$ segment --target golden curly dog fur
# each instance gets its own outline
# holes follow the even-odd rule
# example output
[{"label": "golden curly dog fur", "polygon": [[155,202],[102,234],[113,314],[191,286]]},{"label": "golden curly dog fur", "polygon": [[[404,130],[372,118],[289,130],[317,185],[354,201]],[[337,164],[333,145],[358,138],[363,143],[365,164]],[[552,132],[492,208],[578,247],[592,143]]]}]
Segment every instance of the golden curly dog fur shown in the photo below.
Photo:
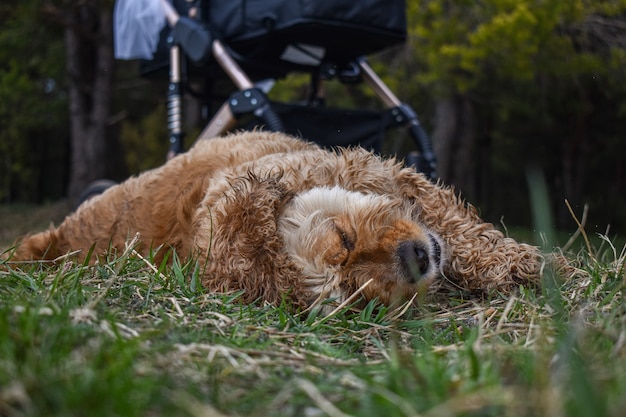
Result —
[{"label": "golden curly dog fur", "polygon": [[422,175],[392,159],[385,159],[359,148],[331,151],[279,133],[248,132],[198,142],[188,153],[178,156],[163,166],[130,179],[82,205],[56,228],[24,238],[12,254],[12,260],[54,259],[71,251],[81,250],[77,257],[83,257],[94,244],[96,253],[103,253],[111,247],[123,250],[125,243],[138,232],[142,243],[137,249],[144,253],[161,245],[173,248],[182,259],[197,257],[204,265],[202,283],[210,291],[244,290],[245,302],[260,300],[276,303],[288,296],[297,307],[307,308],[329,298],[343,300],[359,290],[366,301],[375,298],[386,304],[412,297],[431,281],[443,276],[470,290],[509,290],[523,283],[537,283],[545,260],[538,248],[514,241],[480,219],[475,209],[461,200],[451,189],[432,183]]}]

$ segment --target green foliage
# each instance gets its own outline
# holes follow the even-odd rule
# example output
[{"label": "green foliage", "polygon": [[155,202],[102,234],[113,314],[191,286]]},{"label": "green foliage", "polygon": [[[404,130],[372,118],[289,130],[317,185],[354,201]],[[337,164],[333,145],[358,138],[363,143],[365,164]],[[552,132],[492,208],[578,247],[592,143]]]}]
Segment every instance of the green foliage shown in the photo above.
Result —
[{"label": "green foliage", "polygon": [[531,0],[518,1],[496,0],[477,2],[435,0],[419,2],[412,2],[408,5],[411,45],[417,59],[426,63],[425,71],[416,77],[416,81],[426,83],[445,90],[441,93],[465,92],[479,87],[481,83],[491,82],[495,79],[513,81],[533,81],[538,74],[575,77],[602,69],[600,57],[575,47],[576,38],[562,30],[581,22],[584,18],[599,11],[624,12],[625,7],[612,2],[611,7],[606,4],[585,5],[582,0],[565,2],[558,0],[547,1]]},{"label": "green foliage", "polygon": [[163,164],[168,150],[168,143],[167,116],[165,106],[161,101],[149,114],[135,122],[131,120],[125,120],[122,124],[120,139],[124,149],[124,159],[127,167],[130,173],[136,174]]},{"label": "green foliage", "polygon": [[404,71],[396,72],[409,100],[426,94],[434,102],[441,98],[461,95],[471,102],[476,113],[477,158],[482,157],[475,164],[476,181],[482,181],[483,194],[474,201],[493,222],[503,215],[514,224],[528,224],[530,218],[521,216],[530,209],[519,191],[527,167],[537,165],[544,169],[553,199],[552,204],[560,228],[571,223],[562,201],[564,197],[578,205],[591,203],[593,217],[600,223],[609,222],[623,230],[626,206],[614,202],[606,194],[623,193],[624,176],[620,167],[626,163],[624,154],[615,143],[623,136],[621,127],[625,122],[626,85],[623,81],[623,69],[626,65],[626,31],[623,26],[626,4],[623,0],[589,1],[534,0],[473,2],[460,0],[429,0],[408,3],[409,33],[408,52],[400,57]]}]

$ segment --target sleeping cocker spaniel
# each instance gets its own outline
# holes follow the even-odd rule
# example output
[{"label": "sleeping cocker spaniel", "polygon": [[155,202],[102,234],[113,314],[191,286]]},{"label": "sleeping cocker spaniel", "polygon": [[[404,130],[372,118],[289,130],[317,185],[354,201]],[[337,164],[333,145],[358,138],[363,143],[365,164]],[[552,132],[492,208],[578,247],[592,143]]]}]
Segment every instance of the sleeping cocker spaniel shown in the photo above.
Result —
[{"label": "sleeping cocker spaniel", "polygon": [[[122,250],[128,240],[138,233],[141,243],[137,250],[145,252],[161,245],[173,248],[180,258],[196,257],[204,264],[202,284],[211,291],[244,290],[245,302],[260,300],[276,303],[286,296],[298,307],[308,308],[330,298],[343,300],[358,291],[365,301],[375,298],[387,304],[412,297],[430,282],[443,276],[470,290],[511,289],[522,283],[532,284],[539,281],[544,258],[538,248],[514,241],[480,219],[474,208],[461,201],[451,189],[432,183],[422,175],[392,159],[385,159],[359,148],[331,151],[279,133],[248,132],[198,142],[190,151],[175,158],[163,166],[130,179],[83,204],[56,228],[24,238],[13,252],[11,260],[53,260],[71,251],[80,250],[78,257],[84,256],[95,243],[95,253],[102,253],[112,247]],[[165,249],[156,253],[164,257]]]}]

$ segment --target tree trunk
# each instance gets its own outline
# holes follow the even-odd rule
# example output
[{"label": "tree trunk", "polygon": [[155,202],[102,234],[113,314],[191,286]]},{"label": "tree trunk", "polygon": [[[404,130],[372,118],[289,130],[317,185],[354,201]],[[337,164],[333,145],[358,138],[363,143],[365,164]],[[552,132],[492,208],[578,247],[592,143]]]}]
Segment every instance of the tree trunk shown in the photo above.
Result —
[{"label": "tree trunk", "polygon": [[69,96],[71,139],[71,162],[68,192],[70,200],[75,201],[88,184],[94,180],[103,178],[105,174],[107,147],[107,132],[111,103],[114,62],[112,39],[112,12],[110,7],[102,7],[98,1],[79,2],[68,10],[70,24],[66,26],[65,33],[67,69],[69,77]]},{"label": "tree trunk", "polygon": [[471,200],[477,197],[475,152],[476,142],[475,114],[471,103],[468,98],[461,95],[457,95],[449,97],[441,98],[436,102],[435,126],[433,134],[433,144],[438,161],[438,173],[445,183],[453,185],[462,192],[464,196]]}]

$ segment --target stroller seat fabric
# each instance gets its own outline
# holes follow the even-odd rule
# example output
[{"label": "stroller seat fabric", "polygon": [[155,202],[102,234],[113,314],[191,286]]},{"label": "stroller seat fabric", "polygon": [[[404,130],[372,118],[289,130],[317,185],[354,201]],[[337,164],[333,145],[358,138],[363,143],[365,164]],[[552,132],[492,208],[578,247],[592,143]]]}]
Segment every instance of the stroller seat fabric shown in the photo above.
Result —
[{"label": "stroller seat fabric", "polygon": [[[200,21],[216,38],[220,39],[228,46],[231,53],[252,79],[281,77],[292,71],[313,71],[326,62],[342,68],[358,57],[374,53],[403,42],[406,37],[405,0],[201,0],[194,3],[199,5]],[[167,66],[168,46],[166,39],[170,30],[166,28],[160,35],[159,45],[152,60],[144,61],[141,71],[145,74]],[[182,16],[187,14],[189,3],[184,0],[174,0],[173,5]]]},{"label": "stroller seat fabric", "polygon": [[361,56],[373,53],[404,41],[406,36],[405,0],[262,0],[223,0],[208,2],[207,19],[210,28],[214,29],[232,49],[246,60],[260,59],[267,65],[301,67],[318,66],[325,61],[341,65]]}]

